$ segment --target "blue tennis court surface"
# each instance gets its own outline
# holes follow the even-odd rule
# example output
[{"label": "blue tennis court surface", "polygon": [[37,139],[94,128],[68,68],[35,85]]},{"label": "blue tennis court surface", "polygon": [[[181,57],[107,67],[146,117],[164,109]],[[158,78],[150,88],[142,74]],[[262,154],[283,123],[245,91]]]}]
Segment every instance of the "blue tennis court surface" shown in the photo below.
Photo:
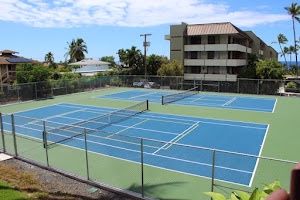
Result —
[{"label": "blue tennis court surface", "polygon": [[[267,124],[259,124],[183,116],[146,112],[141,113],[118,123],[105,126],[102,131],[97,131],[95,127],[101,127],[103,122],[97,120],[95,117],[116,111],[115,109],[67,103],[63,103],[15,113],[15,119],[16,133],[35,138],[42,139],[43,124],[41,120],[46,120],[47,131],[50,132],[66,125],[78,124],[83,121],[90,120],[89,122],[81,123],[80,126],[88,129],[87,137],[88,149],[89,151],[121,159],[139,163],[141,158],[140,154],[141,146],[141,141],[138,137],[144,138],[143,144],[144,160],[145,164],[169,170],[201,177],[211,177],[212,159],[212,149],[223,150],[216,153],[215,174],[216,179],[236,184],[250,186],[252,182],[258,162],[258,158],[226,153],[226,151],[255,155],[256,156],[260,155],[268,128]],[[64,141],[63,144],[71,147],[84,149],[83,135]],[[66,131],[62,132],[57,131],[47,140],[51,141],[61,137],[70,137]],[[3,116],[5,130],[11,131],[10,116]],[[75,131],[70,128],[70,132]],[[40,119],[34,120],[30,118]]]},{"label": "blue tennis court surface", "polygon": [[[261,98],[238,96],[212,95],[210,94],[199,93],[172,103],[171,104],[183,105],[190,106],[201,106],[206,107],[221,108],[241,110],[255,111],[262,112],[274,112],[276,104],[277,98]],[[144,90],[131,90],[112,94],[104,95],[95,97],[98,98],[104,98],[124,100],[139,101],[144,101],[148,99],[151,102],[158,103],[162,103],[162,96],[171,94],[175,94],[175,92],[168,92],[149,90],[150,91]]]}]

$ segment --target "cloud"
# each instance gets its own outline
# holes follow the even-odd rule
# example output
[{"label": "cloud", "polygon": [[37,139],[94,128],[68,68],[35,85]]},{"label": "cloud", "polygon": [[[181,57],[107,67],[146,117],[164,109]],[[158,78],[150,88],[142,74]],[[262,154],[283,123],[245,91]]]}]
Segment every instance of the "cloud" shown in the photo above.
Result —
[{"label": "cloud", "polygon": [[261,13],[257,11],[239,11],[229,12],[229,6],[224,3],[207,3],[207,1],[195,0],[164,0],[155,2],[147,0],[103,0],[99,1],[91,0],[56,0],[52,1],[44,0],[0,0],[1,5],[0,20],[4,21],[8,21],[25,24],[35,27],[75,27],[87,25],[105,25],[135,27],[142,27],[185,22],[190,24],[197,23],[226,22],[231,22],[237,26],[246,27],[252,27],[261,24],[273,23],[275,22],[289,20],[289,16],[285,14],[265,13]]}]

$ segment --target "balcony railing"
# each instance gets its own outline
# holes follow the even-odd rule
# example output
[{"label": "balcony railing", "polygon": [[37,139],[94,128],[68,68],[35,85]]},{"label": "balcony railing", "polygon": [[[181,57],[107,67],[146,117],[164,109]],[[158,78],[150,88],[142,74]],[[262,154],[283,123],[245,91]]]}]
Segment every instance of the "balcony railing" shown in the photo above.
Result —
[{"label": "balcony railing", "polygon": [[184,51],[234,51],[251,53],[252,51],[252,49],[248,47],[238,44],[196,44],[194,45],[184,45]]},{"label": "balcony railing", "polygon": [[16,72],[14,71],[9,71],[5,73],[1,76],[1,83],[3,84],[8,82],[9,81],[14,81],[16,78]]},{"label": "balcony railing", "polygon": [[238,66],[245,66],[247,63],[246,59],[184,59],[184,65],[187,66],[229,66],[233,67]]},{"label": "balcony railing", "polygon": [[237,81],[237,75],[231,74],[191,74],[185,73],[184,76],[184,80],[195,80],[212,81],[230,81],[234,82]]}]

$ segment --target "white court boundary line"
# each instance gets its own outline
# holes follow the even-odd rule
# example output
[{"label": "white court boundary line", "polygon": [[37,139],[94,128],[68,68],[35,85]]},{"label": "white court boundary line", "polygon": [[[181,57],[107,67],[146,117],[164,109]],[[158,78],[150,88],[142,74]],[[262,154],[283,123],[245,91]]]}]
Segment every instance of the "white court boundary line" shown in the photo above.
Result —
[{"label": "white court boundary line", "polygon": [[153,155],[160,151],[160,150],[165,148],[165,147],[170,145],[170,143],[172,143],[179,138],[187,133],[189,133],[189,131],[195,129],[197,126],[198,128],[199,122],[197,122],[185,130],[181,133],[179,134],[175,137],[160,148],[154,152],[153,151]]},{"label": "white court boundary line", "polygon": [[230,104],[236,100],[238,99],[235,97],[233,98],[222,105],[222,106],[226,106]]}]

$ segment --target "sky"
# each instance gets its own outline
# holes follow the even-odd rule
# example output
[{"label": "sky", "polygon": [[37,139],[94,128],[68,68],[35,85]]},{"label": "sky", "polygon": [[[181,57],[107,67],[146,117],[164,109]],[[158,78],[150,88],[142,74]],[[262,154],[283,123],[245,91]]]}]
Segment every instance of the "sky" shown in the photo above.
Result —
[{"label": "sky", "polygon": [[[287,46],[293,45],[293,40],[292,18],[283,7],[290,7],[293,2],[300,4],[299,0],[220,0],[123,0],[0,0],[0,50],[8,49],[19,52],[19,56],[30,58],[40,61],[44,61],[45,55],[50,51],[54,56],[55,62],[65,61],[65,55],[69,43],[74,39],[81,38],[86,42],[88,53],[85,57],[96,59],[106,56],[115,56],[115,62],[119,60],[117,53],[119,49],[129,49],[134,45],[144,53],[143,40],[142,34],[152,34],[146,38],[150,45],[147,49],[147,55],[155,54],[170,57],[170,42],[164,39],[165,35],[170,35],[170,26],[183,23],[196,24],[230,22],[244,31],[252,31],[268,45],[272,46],[275,50],[280,51],[279,44],[274,42],[280,33],[284,34],[288,40]],[[297,39],[300,39],[300,23],[295,22]],[[279,56],[279,61],[284,58]]]}]

